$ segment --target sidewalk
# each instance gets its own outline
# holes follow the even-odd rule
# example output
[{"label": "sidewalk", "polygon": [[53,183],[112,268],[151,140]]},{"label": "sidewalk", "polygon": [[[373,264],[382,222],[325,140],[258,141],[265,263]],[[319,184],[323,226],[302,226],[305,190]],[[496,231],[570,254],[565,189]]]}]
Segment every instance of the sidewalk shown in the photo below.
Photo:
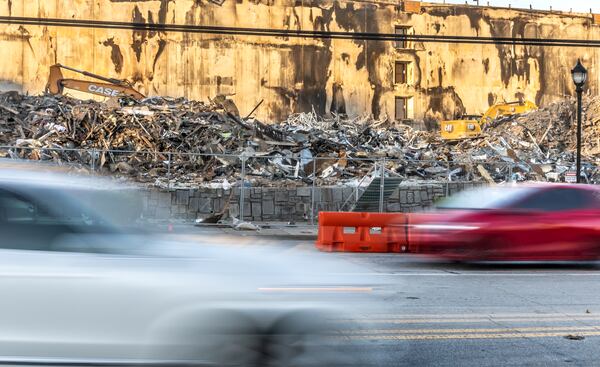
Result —
[{"label": "sidewalk", "polygon": [[286,223],[262,223],[252,222],[260,228],[257,230],[235,230],[231,225],[221,224],[202,224],[198,225],[190,224],[163,224],[154,228],[158,233],[190,234],[207,235],[224,235],[248,237],[259,237],[267,239],[298,240],[305,240],[314,241],[317,237],[317,227],[308,225],[289,225]]}]

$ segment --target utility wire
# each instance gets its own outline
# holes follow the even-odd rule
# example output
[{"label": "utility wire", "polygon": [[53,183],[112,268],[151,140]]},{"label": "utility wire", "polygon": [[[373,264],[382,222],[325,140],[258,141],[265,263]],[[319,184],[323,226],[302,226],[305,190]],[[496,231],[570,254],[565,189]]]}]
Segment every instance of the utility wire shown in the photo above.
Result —
[{"label": "utility wire", "polygon": [[576,47],[600,47],[600,40],[542,38],[491,37],[440,35],[409,35],[389,33],[325,31],[293,30],[266,28],[254,28],[210,26],[179,24],[166,24],[106,21],[96,20],[79,20],[69,19],[0,16],[0,24],[10,24],[80,28],[117,29],[139,31],[172,32],[209,34],[240,36],[282,37],[324,39],[343,39],[373,41],[390,41],[401,42],[405,41],[445,43],[511,45],[534,46]]}]

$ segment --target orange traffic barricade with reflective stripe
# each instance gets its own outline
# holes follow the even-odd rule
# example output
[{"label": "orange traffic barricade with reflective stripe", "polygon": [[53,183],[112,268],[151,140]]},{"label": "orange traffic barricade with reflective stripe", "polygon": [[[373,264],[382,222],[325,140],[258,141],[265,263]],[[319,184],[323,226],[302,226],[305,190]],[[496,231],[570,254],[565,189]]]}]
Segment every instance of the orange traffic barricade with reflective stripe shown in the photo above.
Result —
[{"label": "orange traffic barricade with reflective stripe", "polygon": [[404,213],[376,213],[354,212],[319,212],[318,238],[315,246],[322,251],[335,252],[406,252],[408,248],[408,215]]}]

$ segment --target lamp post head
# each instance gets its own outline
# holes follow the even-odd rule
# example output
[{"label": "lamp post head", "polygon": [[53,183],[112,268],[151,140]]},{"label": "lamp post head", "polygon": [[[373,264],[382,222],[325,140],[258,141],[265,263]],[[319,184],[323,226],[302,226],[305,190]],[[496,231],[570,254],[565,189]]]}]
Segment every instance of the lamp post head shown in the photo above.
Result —
[{"label": "lamp post head", "polygon": [[580,60],[578,60],[576,65],[571,71],[573,81],[575,85],[579,88],[581,88],[585,83],[587,79],[587,71],[585,67],[581,64]]}]

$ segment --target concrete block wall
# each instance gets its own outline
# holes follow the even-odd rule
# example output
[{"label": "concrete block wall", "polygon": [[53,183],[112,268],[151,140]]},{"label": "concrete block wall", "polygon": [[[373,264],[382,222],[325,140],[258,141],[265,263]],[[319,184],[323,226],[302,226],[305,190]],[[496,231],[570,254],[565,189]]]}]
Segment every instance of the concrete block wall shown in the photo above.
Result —
[{"label": "concrete block wall", "polygon": [[[274,188],[246,188],[244,192],[244,206],[243,211],[245,220],[254,221],[305,221],[310,220],[314,201],[315,216],[318,211],[334,211],[341,210],[344,202],[354,192],[352,187],[320,187],[314,189],[314,200],[312,187],[304,187],[292,188],[282,187]],[[172,190],[148,189],[143,194],[144,207],[142,216],[147,219],[160,220],[175,220],[192,221],[198,218],[203,218],[222,211],[228,201],[229,205],[226,211],[231,216],[240,218],[240,188],[228,189],[198,188],[196,189],[180,189]]]},{"label": "concrete block wall", "polygon": [[[309,222],[312,214],[316,221],[318,211],[337,211],[349,208],[354,201],[354,188],[341,186],[323,187],[315,187],[313,196],[313,188],[309,187],[296,187],[246,188],[244,192],[244,219],[250,221]],[[153,188],[143,191],[143,218],[153,220],[193,221],[222,211],[229,201],[226,212],[231,216],[240,218],[240,188],[228,189],[206,188],[163,190]],[[415,212],[429,207],[438,199],[462,190],[484,185],[480,182],[428,182],[426,183],[402,184],[386,201],[384,207],[388,212]],[[312,212],[314,199],[314,215]]]},{"label": "concrete block wall", "polygon": [[433,205],[439,199],[466,189],[474,188],[487,185],[483,182],[429,182],[421,184],[403,184],[386,200],[385,207],[387,212],[416,212],[427,208]]}]

